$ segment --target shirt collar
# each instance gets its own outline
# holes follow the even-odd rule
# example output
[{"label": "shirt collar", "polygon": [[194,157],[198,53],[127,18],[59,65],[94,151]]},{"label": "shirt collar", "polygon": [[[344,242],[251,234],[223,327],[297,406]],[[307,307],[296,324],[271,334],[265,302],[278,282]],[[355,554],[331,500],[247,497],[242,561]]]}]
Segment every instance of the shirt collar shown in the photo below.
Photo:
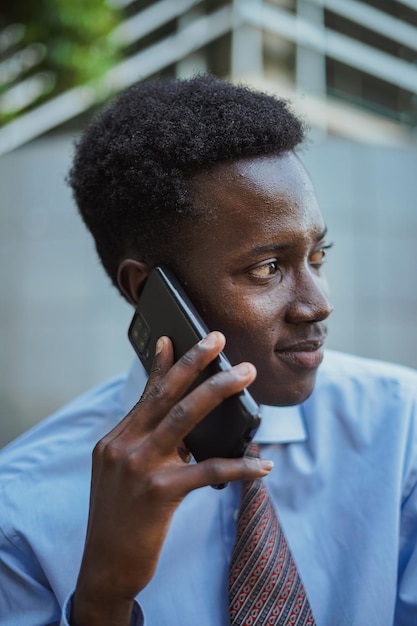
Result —
[{"label": "shirt collar", "polygon": [[[255,436],[254,441],[265,444],[276,443],[285,443],[305,441],[307,438],[307,433],[300,406],[280,407],[261,405],[261,424]],[[137,402],[143,392],[147,379],[147,375],[145,370],[139,360],[135,358],[127,377],[126,382],[122,390],[121,401],[123,411],[126,415]]]}]

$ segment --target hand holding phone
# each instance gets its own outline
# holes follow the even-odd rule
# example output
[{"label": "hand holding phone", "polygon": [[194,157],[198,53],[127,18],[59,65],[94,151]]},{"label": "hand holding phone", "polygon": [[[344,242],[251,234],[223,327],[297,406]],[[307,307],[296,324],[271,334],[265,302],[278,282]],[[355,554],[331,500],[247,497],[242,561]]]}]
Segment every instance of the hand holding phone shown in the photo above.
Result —
[{"label": "hand holding phone", "polygon": [[[167,268],[159,266],[152,270],[146,282],[128,332],[129,338],[147,372],[150,373],[156,342],[161,335],[169,336],[174,346],[174,357],[176,361],[195,344],[207,335],[209,331],[177,280]],[[241,392],[226,399],[200,422],[185,438],[185,444],[198,462],[211,457],[237,458],[242,456],[260,424],[259,406],[246,389]],[[223,351],[202,373],[194,384],[190,386],[190,390],[217,372],[228,369],[232,366]]]},{"label": "hand holding phone", "polygon": [[193,392],[194,401],[190,401],[186,391],[190,376],[194,379],[219,353],[224,345],[224,337],[219,333],[211,333],[209,341],[193,347],[189,352],[187,362],[180,360],[174,365],[172,343],[165,337],[159,344],[152,371],[140,402],[96,444],[92,458],[92,472],[90,502],[85,546],[73,602],[73,621],[78,624],[105,623],[130,624],[131,615],[134,598],[149,582],[153,576],[173,515],[184,498],[193,490],[219,483],[224,485],[231,480],[253,480],[267,475],[272,469],[271,461],[235,458],[208,459],[201,463],[186,464],[178,459],[178,448],[186,435],[217,401],[239,391],[254,380],[255,372],[253,367],[234,368],[217,376],[217,385],[212,385],[207,381]]}]

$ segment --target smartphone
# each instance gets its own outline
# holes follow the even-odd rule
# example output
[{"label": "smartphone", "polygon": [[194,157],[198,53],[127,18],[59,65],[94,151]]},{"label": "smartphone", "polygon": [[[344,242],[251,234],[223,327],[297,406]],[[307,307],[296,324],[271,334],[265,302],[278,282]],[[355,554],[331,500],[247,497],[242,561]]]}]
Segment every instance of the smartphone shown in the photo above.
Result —
[{"label": "smartphone", "polygon": [[[128,331],[129,338],[146,371],[150,373],[156,342],[160,336],[165,335],[171,338],[173,344],[175,361],[199,341],[207,335],[209,331],[172,272],[165,267],[157,266],[149,274]],[[185,443],[197,462],[212,457],[237,458],[243,456],[260,423],[260,407],[245,388],[243,391],[226,399],[200,422],[185,438]],[[202,373],[189,389],[187,393],[208,378],[219,371],[230,369],[231,365],[223,351]]]}]

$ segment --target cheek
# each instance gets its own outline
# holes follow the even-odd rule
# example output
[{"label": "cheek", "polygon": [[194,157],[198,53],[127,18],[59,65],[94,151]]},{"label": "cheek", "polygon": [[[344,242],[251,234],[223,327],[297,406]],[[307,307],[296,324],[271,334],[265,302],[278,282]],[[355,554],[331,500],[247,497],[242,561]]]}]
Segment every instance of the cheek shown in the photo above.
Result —
[{"label": "cheek", "polygon": [[237,297],[232,293],[219,293],[215,301],[211,300],[205,307],[205,311],[206,321],[212,326],[216,326],[221,330],[226,329],[230,332],[247,332],[250,327],[257,326],[261,318],[264,314],[262,307],[257,306],[250,300],[241,297]]},{"label": "cheek", "polygon": [[261,352],[264,356],[269,352],[273,352],[279,332],[281,312],[270,298],[256,299],[241,298],[237,299],[225,296],[218,300],[218,306],[210,307],[210,311],[206,311],[208,328],[221,330],[225,335],[227,340],[226,351],[231,361],[235,363],[245,360],[258,361],[257,355]]}]

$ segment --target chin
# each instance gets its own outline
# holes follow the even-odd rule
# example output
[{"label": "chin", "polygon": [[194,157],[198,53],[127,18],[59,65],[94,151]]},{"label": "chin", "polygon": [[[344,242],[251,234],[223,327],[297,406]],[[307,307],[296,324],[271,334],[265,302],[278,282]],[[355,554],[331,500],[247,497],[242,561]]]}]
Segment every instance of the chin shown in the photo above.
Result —
[{"label": "chin", "polygon": [[302,403],[310,397],[314,389],[317,371],[316,371],[308,377],[308,380],[299,381],[290,383],[284,388],[278,385],[273,388],[269,385],[266,387],[262,385],[259,377],[248,389],[258,403],[273,406],[294,406]]}]

